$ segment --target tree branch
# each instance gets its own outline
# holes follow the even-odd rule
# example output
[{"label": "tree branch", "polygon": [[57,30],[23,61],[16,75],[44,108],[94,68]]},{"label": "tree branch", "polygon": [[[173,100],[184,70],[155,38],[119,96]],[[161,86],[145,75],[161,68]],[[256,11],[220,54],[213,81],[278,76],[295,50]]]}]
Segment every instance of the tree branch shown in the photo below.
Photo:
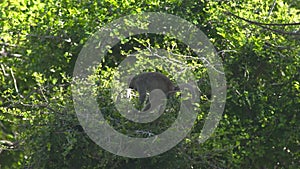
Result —
[{"label": "tree branch", "polygon": [[298,36],[300,36],[300,35],[299,31],[292,32],[288,32],[280,30],[267,27],[268,26],[293,26],[300,25],[300,23],[285,23],[281,24],[277,23],[263,23],[243,18],[232,13],[228,11],[224,12],[224,14],[229,15],[244,21],[249,23],[252,24],[256,25],[264,29],[268,30],[282,34]]}]

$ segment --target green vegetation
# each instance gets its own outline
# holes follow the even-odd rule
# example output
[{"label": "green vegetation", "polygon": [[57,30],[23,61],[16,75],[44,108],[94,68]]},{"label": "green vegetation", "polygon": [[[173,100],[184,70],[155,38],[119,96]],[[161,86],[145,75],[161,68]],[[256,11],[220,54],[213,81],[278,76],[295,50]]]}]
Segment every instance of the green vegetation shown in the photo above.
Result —
[{"label": "green vegetation", "polygon": [[[165,169],[182,168],[275,168],[298,168],[300,164],[300,12],[300,4],[298,0],[226,0],[222,1],[206,0],[142,0],[105,0],[91,1],[51,0],[45,1],[5,0],[0,3],[0,169],[29,168],[39,169],[78,168],[86,169],[95,168],[139,168],[161,168]],[[178,16],[192,23],[204,32],[215,47],[223,63],[227,81],[227,97],[225,111],[217,129],[205,143],[198,142],[204,119],[209,109],[209,80],[204,64],[192,60],[188,64],[193,67],[193,73],[200,83],[198,87],[203,91],[197,121],[189,135],[174,148],[158,156],[142,159],[133,159],[114,155],[106,151],[93,142],[82,129],[74,111],[71,90],[73,68],[80,51],[88,38],[106,24],[120,17],[132,14],[138,14],[144,12],[162,12]],[[151,34],[131,37],[111,48],[97,71],[100,83],[97,93],[100,108],[105,109],[105,116],[115,119],[119,117],[122,124],[111,122],[120,132],[134,135],[136,125],[121,118],[111,103],[109,89],[111,80],[117,66],[127,55],[144,49],[148,44],[177,54],[194,55],[186,45],[169,37]],[[169,121],[174,114],[164,114],[165,120],[159,123],[159,133],[170,125]],[[154,126],[144,126],[154,130]]]}]

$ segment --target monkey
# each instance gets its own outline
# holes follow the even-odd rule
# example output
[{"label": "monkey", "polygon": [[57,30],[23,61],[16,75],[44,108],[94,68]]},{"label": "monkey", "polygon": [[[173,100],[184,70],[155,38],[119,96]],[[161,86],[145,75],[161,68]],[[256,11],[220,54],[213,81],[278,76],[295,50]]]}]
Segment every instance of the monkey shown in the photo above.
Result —
[{"label": "monkey", "polygon": [[[129,84],[129,88],[133,89],[139,93],[139,101],[142,105],[145,101],[147,92],[151,92],[152,90],[159,89],[169,98],[171,95],[178,91],[179,91],[179,87],[174,85],[172,81],[167,77],[161,73],[157,72],[144,72],[132,78]],[[149,100],[148,98],[146,102],[146,107],[142,110],[144,111],[150,108]]]}]

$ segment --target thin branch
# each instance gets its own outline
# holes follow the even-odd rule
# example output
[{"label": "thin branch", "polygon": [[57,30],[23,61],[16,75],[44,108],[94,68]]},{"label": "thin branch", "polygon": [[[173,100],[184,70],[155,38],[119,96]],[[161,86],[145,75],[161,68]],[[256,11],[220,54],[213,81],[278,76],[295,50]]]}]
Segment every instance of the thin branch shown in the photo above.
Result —
[{"label": "thin branch", "polygon": [[258,22],[246,19],[236,15],[228,11],[224,12],[224,14],[233,16],[241,20],[248,22],[248,23],[256,25],[264,29],[269,30],[273,32],[279,33],[282,34],[298,36],[300,36],[300,32],[299,34],[298,31],[294,32],[288,32],[280,30],[267,27],[268,26],[291,26],[300,25],[300,23],[286,23],[282,24],[274,23],[271,24]]},{"label": "thin branch", "polygon": [[[207,58],[203,57],[196,57],[188,55],[177,54],[170,52],[169,52],[170,54],[175,56],[184,57],[185,59],[196,60],[200,60],[204,63],[206,67],[209,67],[213,69],[217,72],[221,74],[223,74],[225,73],[219,70],[216,70],[218,69],[214,66],[221,66],[217,64],[215,64],[213,65]],[[163,59],[170,60],[169,62],[172,63],[176,62],[178,64],[182,66],[182,62],[181,61],[174,58],[168,58],[165,56],[161,56],[155,53],[153,54],[158,57]],[[183,72],[186,68],[182,70]],[[150,50],[151,52],[151,49],[147,49]]]},{"label": "thin branch", "polygon": [[48,104],[49,102],[43,91],[44,87],[43,90],[40,84],[39,87],[39,88],[42,95],[44,99]]},{"label": "thin branch", "polygon": [[238,53],[237,52],[236,50],[222,50],[217,52],[218,55],[222,53],[222,54],[228,52]]},{"label": "thin branch", "polygon": [[213,65],[207,58],[203,57],[197,57],[186,55],[177,54],[170,52],[172,55],[180,56],[186,58],[186,59],[195,60],[200,60],[204,63],[206,67],[209,67],[213,69],[217,72],[221,74],[224,74],[224,72],[219,70],[216,70],[218,69],[214,66],[218,66],[216,65],[220,66],[220,64],[215,64]]},{"label": "thin branch", "polygon": [[15,78],[12,68],[10,68],[11,73],[13,80],[15,89],[18,94],[19,92],[16,79]]},{"label": "thin branch", "polygon": [[273,47],[279,49],[277,50],[282,50],[289,49],[287,50],[291,50],[295,49],[289,46],[277,46],[272,44],[268,42],[265,42],[265,46],[268,47]]},{"label": "thin branch", "polygon": [[232,13],[228,11],[224,12],[224,14],[233,16],[239,19],[246,21],[246,22],[260,26],[260,25],[273,26],[293,26],[300,25],[300,22],[292,23],[281,23],[283,24],[275,23],[263,23],[255,21],[254,21],[247,19],[243,18]]},{"label": "thin branch", "polygon": [[276,29],[274,29],[261,25],[257,25],[261,27],[261,28],[265,28],[264,29],[272,31],[277,33],[289,35],[300,36],[300,32],[299,34],[297,30],[297,32],[288,32]]},{"label": "thin branch", "polygon": [[4,67],[2,63],[1,65],[0,63],[2,71],[4,76],[9,76],[8,72],[7,74]]},{"label": "thin branch", "polygon": [[276,4],[276,0],[274,0],[273,4],[268,14],[268,18],[270,16]]}]

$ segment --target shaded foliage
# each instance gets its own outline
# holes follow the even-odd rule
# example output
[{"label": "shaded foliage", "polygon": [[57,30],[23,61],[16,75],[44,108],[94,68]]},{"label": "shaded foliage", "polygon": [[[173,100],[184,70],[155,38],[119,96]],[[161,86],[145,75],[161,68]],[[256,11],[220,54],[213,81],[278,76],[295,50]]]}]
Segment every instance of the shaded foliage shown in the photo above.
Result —
[{"label": "shaded foliage", "polygon": [[[199,1],[194,0],[184,1],[178,0],[156,1],[114,0],[88,1],[50,0],[45,2],[37,1],[19,1],[7,0],[0,3],[0,157],[0,168],[147,168],[297,168],[300,164],[300,119],[299,115],[300,109],[300,38],[299,25],[278,26],[260,25],[247,22],[247,20],[263,23],[300,23],[299,5],[293,1],[259,1],[255,0],[245,1]],[[209,80],[203,64],[191,61],[195,66],[193,72],[199,81],[199,88],[203,94],[201,98],[201,107],[196,124],[189,135],[182,142],[172,149],[158,156],[144,159],[131,159],[114,155],[102,149],[85,134],[78,121],[73,107],[70,86],[72,79],[72,71],[78,55],[83,45],[92,34],[107,23],[126,15],[139,13],[144,11],[163,12],[175,15],[187,20],[202,30],[211,40],[223,61],[228,85],[226,108],[219,125],[212,137],[202,144],[198,143],[205,116],[209,108]],[[99,72],[100,81],[98,98],[100,107],[106,110],[106,115],[119,131],[129,134],[135,134],[135,125],[123,119],[117,113],[110,99],[109,84],[117,66],[127,55],[146,48],[148,41],[152,45],[177,53],[194,56],[193,52],[184,44],[169,37],[147,34],[128,38],[126,43],[121,42],[112,48],[105,58]],[[168,127],[169,123],[160,122],[161,129]],[[155,125],[143,127],[154,130]],[[228,11],[235,15],[228,15]]]}]

